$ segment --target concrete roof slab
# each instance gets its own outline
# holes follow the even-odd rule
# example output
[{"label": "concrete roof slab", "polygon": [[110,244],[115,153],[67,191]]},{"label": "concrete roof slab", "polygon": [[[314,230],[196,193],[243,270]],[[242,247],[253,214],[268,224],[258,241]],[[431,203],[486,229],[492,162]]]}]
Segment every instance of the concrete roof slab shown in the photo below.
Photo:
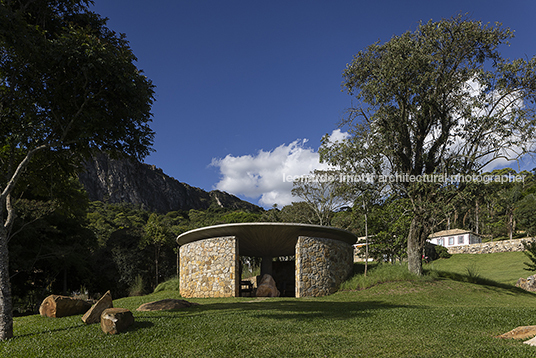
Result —
[{"label": "concrete roof slab", "polygon": [[294,255],[296,242],[299,236],[303,236],[325,238],[343,241],[351,245],[357,241],[357,236],[348,231],[342,229],[324,226],[293,223],[274,223],[256,222],[254,223],[237,223],[217,225],[192,230],[182,234],[177,237],[177,243],[181,245],[200,240],[218,237],[233,236],[237,237],[239,244],[239,254],[245,256],[254,256],[258,257],[269,256],[273,257]]}]

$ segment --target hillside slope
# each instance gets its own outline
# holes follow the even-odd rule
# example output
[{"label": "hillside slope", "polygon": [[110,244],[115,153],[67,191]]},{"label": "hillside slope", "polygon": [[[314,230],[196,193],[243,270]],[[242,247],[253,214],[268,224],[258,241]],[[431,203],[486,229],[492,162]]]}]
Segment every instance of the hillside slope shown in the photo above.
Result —
[{"label": "hillside slope", "polygon": [[439,271],[443,271],[466,275],[470,273],[474,275],[501,283],[514,285],[520,277],[526,278],[536,273],[525,270],[524,262],[529,261],[523,252],[503,252],[501,253],[479,254],[455,254],[450,258],[433,261],[429,264],[425,265],[425,269],[431,269]]}]

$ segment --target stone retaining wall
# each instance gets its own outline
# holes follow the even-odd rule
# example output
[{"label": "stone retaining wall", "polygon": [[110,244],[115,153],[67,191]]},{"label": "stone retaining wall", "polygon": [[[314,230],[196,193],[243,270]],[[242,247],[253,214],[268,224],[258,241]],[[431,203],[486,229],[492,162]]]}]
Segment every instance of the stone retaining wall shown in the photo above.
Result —
[{"label": "stone retaining wall", "polygon": [[180,293],[182,297],[235,297],[239,296],[239,287],[237,282],[239,266],[238,247],[238,240],[233,236],[228,237],[214,238],[192,242],[184,245],[180,247]]},{"label": "stone retaining wall", "polygon": [[296,297],[315,296],[322,296],[331,294],[336,292],[342,282],[351,274],[353,266],[353,246],[344,242],[330,239],[299,236],[296,246]]},{"label": "stone retaining wall", "polygon": [[490,253],[505,252],[524,251],[522,241],[530,241],[534,238],[527,238],[525,239],[507,240],[474,244],[462,246],[457,246],[448,248],[448,252],[451,254],[483,254]]}]

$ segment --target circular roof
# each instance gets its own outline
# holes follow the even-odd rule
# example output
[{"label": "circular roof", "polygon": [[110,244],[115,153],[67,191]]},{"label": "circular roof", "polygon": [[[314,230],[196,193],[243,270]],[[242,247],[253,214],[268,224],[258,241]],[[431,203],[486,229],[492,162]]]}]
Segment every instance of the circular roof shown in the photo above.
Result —
[{"label": "circular roof", "polygon": [[257,257],[268,256],[274,257],[279,256],[289,256],[295,254],[295,246],[299,236],[303,236],[323,238],[338,240],[351,244],[356,242],[357,237],[350,232],[342,229],[317,225],[290,223],[254,222],[256,223],[236,223],[211,226],[196,229],[183,233],[177,237],[177,243],[181,245],[200,240],[218,237],[233,236],[237,237],[239,244],[239,254],[246,256],[255,256]]}]

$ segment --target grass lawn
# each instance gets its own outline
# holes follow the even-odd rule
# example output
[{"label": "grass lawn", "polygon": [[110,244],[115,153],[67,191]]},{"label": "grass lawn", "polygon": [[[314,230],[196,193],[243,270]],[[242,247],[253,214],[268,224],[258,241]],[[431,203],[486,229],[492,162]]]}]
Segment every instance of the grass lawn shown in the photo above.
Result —
[{"label": "grass lawn", "polygon": [[424,267],[432,270],[452,272],[460,274],[466,274],[470,271],[482,278],[493,280],[502,283],[514,285],[520,277],[526,278],[535,273],[523,269],[525,268],[524,262],[531,262],[523,252],[502,252],[504,253],[481,254],[456,254],[448,259],[442,259],[434,261]]},{"label": "grass lawn", "polygon": [[16,338],[0,343],[0,357],[451,357],[536,357],[536,348],[515,340],[501,340],[493,337],[519,326],[536,324],[536,295],[507,285],[485,285],[459,281],[434,274],[435,279],[419,279],[375,284],[367,289],[339,292],[330,296],[318,298],[244,298],[188,299],[201,304],[183,310],[162,312],[137,312],[136,308],[143,303],[166,298],[179,298],[178,291],[165,290],[145,296],[114,300],[114,306],[131,309],[137,322],[127,332],[113,336],[104,334],[98,324],[85,326],[79,316],[54,319],[36,315],[16,318],[14,327]]}]

